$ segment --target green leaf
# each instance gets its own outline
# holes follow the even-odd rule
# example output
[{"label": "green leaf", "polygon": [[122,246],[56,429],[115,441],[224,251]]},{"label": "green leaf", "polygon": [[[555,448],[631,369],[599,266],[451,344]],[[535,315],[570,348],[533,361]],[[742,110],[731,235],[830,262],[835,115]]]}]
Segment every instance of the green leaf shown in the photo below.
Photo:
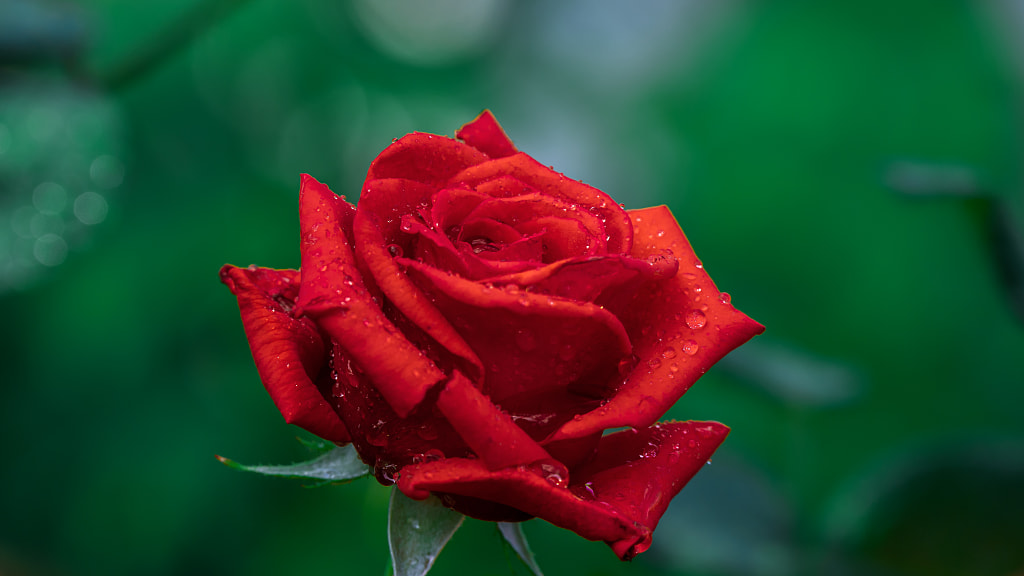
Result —
[{"label": "green leaf", "polygon": [[529,546],[522,528],[522,523],[498,522],[497,525],[500,532],[505,540],[516,553],[526,566],[537,576],[543,576],[538,564],[537,563]]},{"label": "green leaf", "polygon": [[300,436],[296,436],[296,440],[311,451],[319,455],[320,454],[324,453],[336,448],[335,444],[326,441],[319,438],[304,438]]},{"label": "green leaf", "polygon": [[338,483],[347,482],[369,474],[371,469],[360,460],[353,446],[349,445],[342,447],[336,447],[308,461],[294,464],[277,466],[259,465],[252,466],[244,465],[224,457],[217,456],[217,460],[230,467],[240,470],[279,477],[320,480],[326,483]]},{"label": "green leaf", "polygon": [[394,576],[423,576],[428,572],[438,555],[464,520],[464,516],[444,506],[437,497],[432,495],[424,501],[411,500],[395,487],[392,492],[389,509],[388,526],[388,537]]}]

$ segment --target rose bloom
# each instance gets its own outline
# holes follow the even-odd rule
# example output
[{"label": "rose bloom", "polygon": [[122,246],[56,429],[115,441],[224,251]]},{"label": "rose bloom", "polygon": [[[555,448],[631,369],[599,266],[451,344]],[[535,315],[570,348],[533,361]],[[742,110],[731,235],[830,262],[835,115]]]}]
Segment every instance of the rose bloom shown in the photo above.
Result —
[{"label": "rose bloom", "polygon": [[619,557],[627,560],[650,547],[651,534],[670,501],[724,440],[729,428],[716,422],[655,422],[722,356],[764,330],[762,326],[735,309],[709,278],[667,206],[626,211],[603,192],[552,170],[517,149],[486,110],[451,138],[415,132],[393,142],[371,164],[356,207],[307,174],[302,177],[300,194],[301,270],[224,267],[220,276],[235,295],[260,378],[286,420],[338,445],[351,442],[378,479],[416,500],[435,494],[454,510],[484,520],[517,521],[536,516],[590,539],[607,542]]}]

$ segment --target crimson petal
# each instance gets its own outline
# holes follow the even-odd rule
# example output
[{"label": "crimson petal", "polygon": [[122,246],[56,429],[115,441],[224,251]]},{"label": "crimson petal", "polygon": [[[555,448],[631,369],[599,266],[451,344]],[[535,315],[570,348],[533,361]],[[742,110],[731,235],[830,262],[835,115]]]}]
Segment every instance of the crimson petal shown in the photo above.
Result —
[{"label": "crimson petal", "polygon": [[587,539],[606,541],[621,558],[629,559],[628,553],[638,544],[649,541],[649,529],[637,525],[614,508],[604,503],[585,500],[566,488],[558,478],[546,478],[543,470],[535,470],[520,466],[491,471],[479,460],[449,458],[444,460],[408,466],[402,469],[397,485],[402,492],[414,499],[424,500],[432,491],[478,498],[507,505],[572,531]]},{"label": "crimson petal", "polygon": [[380,222],[381,216],[391,216],[391,220],[398,221],[399,215],[410,212],[412,208],[432,196],[433,190],[416,182],[398,179],[367,181],[355,215],[353,224],[355,241],[358,253],[382,291],[405,316],[452,353],[464,359],[476,368],[477,374],[482,374],[483,369],[479,359],[470,347],[423,294],[402,272],[387,247],[388,240]]},{"label": "crimson petal", "polygon": [[700,263],[674,217],[666,206],[629,211],[637,231],[632,256],[639,259],[668,254],[679,260],[679,273],[671,279],[646,284],[633,294],[620,316],[632,339],[634,350],[640,361],[623,386],[609,402],[593,411],[568,422],[548,440],[555,440],[585,436],[599,430],[624,426],[643,428],[653,423],[673,405],[701,375],[726,354],[764,330],[763,326],[734,308],[726,296],[722,296]]},{"label": "crimson petal", "polygon": [[390,178],[403,178],[438,186],[463,169],[490,160],[485,153],[469,145],[444,136],[415,132],[399,139],[382,151],[370,165],[366,180]]},{"label": "crimson petal", "polygon": [[571,204],[576,204],[591,210],[604,221],[608,236],[608,251],[615,253],[630,253],[633,239],[633,231],[629,216],[604,192],[578,181],[571,179],[544,166],[523,152],[512,155],[471,166],[452,176],[449,180],[450,185],[464,184],[473,187],[482,182],[504,176],[511,176],[551,197],[559,198]]},{"label": "crimson petal", "polygon": [[571,391],[588,397],[602,397],[606,392],[603,388],[613,382],[617,385],[619,360],[632,354],[629,338],[618,318],[605,309],[593,304],[526,292],[514,286],[500,288],[485,285],[439,271],[414,260],[401,258],[400,262],[407,267],[410,277],[427,292],[445,316],[451,318],[464,338],[475,343],[475,349],[487,371],[484,392],[500,405],[504,398],[532,390],[567,388]]},{"label": "crimson petal", "polygon": [[[687,421],[664,423],[636,431],[628,430],[602,437],[593,460],[581,468],[573,471],[573,489],[578,495],[611,505],[625,517],[653,532],[672,499],[683,487],[709,460],[712,454],[724,440],[730,429],[720,423]],[[623,550],[615,549],[621,557],[631,557],[646,550],[652,541],[648,537]]]},{"label": "crimson petal", "polygon": [[364,285],[346,235],[346,226],[351,226],[354,208],[309,175],[303,175],[300,196],[300,219],[302,263],[302,282],[297,303],[299,309],[336,340],[368,376],[387,401],[400,416],[405,417],[422,401],[428,390],[445,377],[444,373],[437,367],[387,319]]},{"label": "crimson petal", "polygon": [[555,295],[578,301],[594,302],[604,293],[620,287],[631,286],[637,281],[660,280],[673,277],[678,269],[678,261],[671,257],[643,260],[621,255],[580,257],[563,260],[535,269],[481,280],[496,285],[514,284],[539,293]]},{"label": "crimson petal", "polygon": [[497,407],[464,376],[456,371],[451,379],[440,393],[437,400],[437,407],[476,455],[482,459],[489,469],[494,470],[511,466],[524,465],[543,460],[550,460],[551,456],[524,431],[515,424],[510,416]]},{"label": "crimson petal", "polygon": [[498,158],[515,154],[517,149],[489,110],[484,110],[477,118],[465,125],[456,132],[456,137],[473,147],[485,153],[492,158]]},{"label": "crimson petal", "polygon": [[220,278],[237,298],[244,327],[261,380],[285,420],[329,441],[344,443],[350,440],[346,427],[324,399],[314,382],[326,364],[324,345],[314,324],[307,319],[295,318],[290,314],[298,289],[298,272],[293,270],[276,270],[252,267],[245,269],[227,265],[220,270]]}]

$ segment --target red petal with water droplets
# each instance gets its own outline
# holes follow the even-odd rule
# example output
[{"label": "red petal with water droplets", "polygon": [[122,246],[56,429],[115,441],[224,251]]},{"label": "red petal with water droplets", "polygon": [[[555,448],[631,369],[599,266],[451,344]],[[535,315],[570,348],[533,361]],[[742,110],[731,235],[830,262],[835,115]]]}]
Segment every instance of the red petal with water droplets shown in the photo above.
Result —
[{"label": "red petal with water droplets", "polygon": [[402,178],[435,185],[440,185],[450,179],[453,175],[466,168],[489,160],[487,154],[465,143],[443,136],[414,132],[397,140],[378,155],[371,163],[366,180],[393,178]]},{"label": "red petal with water droplets", "polygon": [[[573,470],[573,489],[578,495],[611,505],[625,517],[653,532],[672,499],[683,487],[707,462],[729,432],[727,427],[716,422],[689,422],[664,423],[636,431],[628,430],[605,436],[600,440],[594,459],[580,469]],[[613,545],[619,557],[628,558],[644,551],[651,545],[650,536],[627,547]]]},{"label": "red petal with water droplets", "polygon": [[485,153],[492,158],[498,158],[508,156],[516,153],[517,149],[489,110],[484,110],[477,118],[465,125],[456,132],[456,137],[473,147]]},{"label": "red petal with water droplets", "polygon": [[583,396],[603,397],[604,387],[619,381],[618,362],[631,354],[629,339],[619,320],[607,310],[593,304],[526,292],[514,287],[505,288],[491,287],[439,271],[414,260],[400,259],[412,278],[430,297],[445,316],[452,319],[455,326],[466,340],[472,343],[486,370],[484,392],[499,405],[504,398],[532,390],[572,391]]},{"label": "red petal with water droplets", "polygon": [[614,508],[604,503],[584,500],[565,487],[545,479],[543,471],[520,467],[489,470],[481,461],[451,458],[441,461],[403,467],[397,486],[402,492],[413,499],[425,499],[432,491],[478,498],[506,505],[570,530],[589,540],[605,541],[624,559],[631,557],[620,552],[632,550],[637,544],[650,540],[649,530],[635,524]]},{"label": "red petal with water droplets", "polygon": [[656,421],[687,391],[692,384],[723,356],[764,330],[763,326],[745,315],[719,296],[719,291],[700,263],[675,219],[666,206],[629,211],[636,230],[633,257],[641,259],[664,254],[667,249],[679,262],[679,271],[673,278],[644,285],[622,304],[620,317],[630,336],[639,362],[623,386],[609,402],[597,409],[565,424],[550,440],[585,436],[599,430],[625,426],[644,428]]},{"label": "red petal with water droplets", "polygon": [[244,327],[260,378],[286,422],[297,425],[322,438],[339,443],[349,442],[349,436],[343,423],[327,403],[314,383],[327,363],[323,344],[315,325],[307,319],[295,318],[290,314],[298,288],[298,272],[293,270],[275,270],[255,267],[244,269],[226,265],[220,270],[220,277],[237,298]]},{"label": "red petal with water droplets", "polygon": [[550,460],[551,456],[525,432],[514,423],[511,417],[496,406],[467,379],[460,372],[456,372],[438,396],[437,407],[476,455],[492,470],[513,466],[530,464],[539,460]]},{"label": "red petal with water droplets", "polygon": [[338,342],[367,375],[397,413],[404,417],[421,402],[430,388],[446,376],[387,319],[366,288],[347,239],[346,227],[351,225],[355,209],[309,175],[303,175],[300,196],[300,220],[302,264],[302,280],[297,306]]},{"label": "red petal with water droplets", "polygon": [[452,353],[464,359],[475,368],[475,377],[482,375],[483,369],[479,359],[470,347],[417,287],[405,276],[387,247],[397,240],[400,216],[404,214],[414,213],[416,207],[425,202],[433,195],[433,189],[416,182],[400,179],[367,181],[357,207],[353,225],[356,249],[359,257],[370,271],[379,287],[401,313]]},{"label": "red petal with water droplets", "polygon": [[481,281],[498,285],[514,284],[538,293],[555,295],[582,302],[596,302],[603,294],[635,287],[639,283],[670,278],[678,271],[678,262],[673,258],[642,260],[622,255],[610,255],[567,259],[536,269],[485,279]]}]

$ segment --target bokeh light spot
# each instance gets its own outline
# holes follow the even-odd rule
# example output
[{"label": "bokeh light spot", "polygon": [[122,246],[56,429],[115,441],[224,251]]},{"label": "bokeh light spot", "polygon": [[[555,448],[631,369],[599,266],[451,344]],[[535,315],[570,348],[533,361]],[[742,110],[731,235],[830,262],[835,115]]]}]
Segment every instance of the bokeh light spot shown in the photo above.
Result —
[{"label": "bokeh light spot", "polygon": [[106,218],[108,210],[108,205],[106,199],[101,195],[95,192],[87,191],[78,196],[74,202],[73,210],[76,218],[84,224],[89,225],[99,224]]},{"label": "bokeh light spot", "polygon": [[61,237],[55,234],[47,234],[37,239],[33,249],[33,254],[37,261],[43,265],[52,267],[63,263],[66,258],[68,250],[68,246],[65,240]]},{"label": "bokeh light spot", "polygon": [[101,155],[94,159],[90,166],[89,173],[92,180],[96,185],[102,188],[107,189],[115,188],[122,183],[124,174],[124,169],[123,165],[119,159],[110,155]]},{"label": "bokeh light spot", "polygon": [[59,214],[65,207],[67,203],[67,193],[63,186],[53,182],[43,182],[36,187],[33,192],[33,203],[37,210],[44,214]]}]

